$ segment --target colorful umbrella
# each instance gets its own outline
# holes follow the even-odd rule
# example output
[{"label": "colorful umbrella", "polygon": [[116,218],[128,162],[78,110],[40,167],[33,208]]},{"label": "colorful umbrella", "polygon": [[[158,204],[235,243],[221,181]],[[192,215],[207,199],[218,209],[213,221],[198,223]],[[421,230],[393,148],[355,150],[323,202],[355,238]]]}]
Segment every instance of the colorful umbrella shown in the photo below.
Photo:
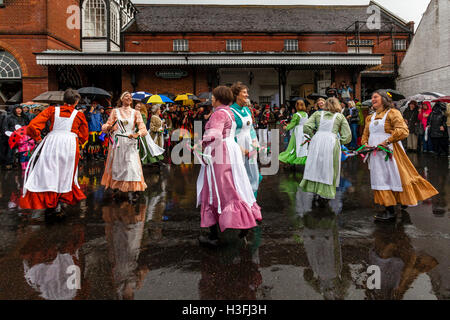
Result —
[{"label": "colorful umbrella", "polygon": [[26,133],[27,133],[27,127],[25,126],[21,127],[18,125],[17,124],[16,129],[14,132],[10,132],[10,131],[5,132],[6,135],[9,136],[8,143],[11,149],[15,148],[24,138],[29,138]]},{"label": "colorful umbrella", "polygon": [[140,92],[136,92],[132,93],[132,99],[134,100],[138,100],[140,101],[144,99],[152,96],[152,94],[142,91],[138,91]]},{"label": "colorful umbrella", "polygon": [[190,93],[184,93],[186,94],[181,94],[176,97],[175,101],[182,101],[191,100],[195,102],[201,102],[201,100],[196,96]]},{"label": "colorful umbrella", "polygon": [[146,99],[144,99],[144,102],[147,104],[159,104],[174,103],[174,101],[163,95],[152,95],[152,96]]},{"label": "colorful umbrella", "polygon": [[450,103],[450,96],[441,96],[443,97],[439,97],[439,98],[432,101],[433,102],[435,103],[438,102]]}]

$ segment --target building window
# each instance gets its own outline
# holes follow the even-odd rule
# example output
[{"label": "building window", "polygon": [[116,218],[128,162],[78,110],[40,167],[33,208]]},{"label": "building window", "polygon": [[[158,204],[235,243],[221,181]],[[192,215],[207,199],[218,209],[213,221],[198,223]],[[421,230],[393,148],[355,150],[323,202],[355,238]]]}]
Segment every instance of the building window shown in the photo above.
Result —
[{"label": "building window", "polygon": [[173,41],[173,51],[189,51],[189,47],[188,40],[182,39],[178,39]]},{"label": "building window", "polygon": [[111,23],[111,37],[110,37],[112,41],[119,45],[120,43],[120,17],[118,9],[112,4],[111,5],[111,11],[110,15]]},{"label": "building window", "polygon": [[86,0],[83,4],[82,12],[83,26],[83,37],[106,37],[106,28],[107,22],[106,9],[106,5],[104,0]]},{"label": "building window", "polygon": [[21,69],[19,64],[15,58],[8,52],[4,51],[0,51],[0,79],[20,79],[22,78]]},{"label": "building window", "polygon": [[229,51],[242,51],[242,40],[234,39],[230,40],[227,40],[226,45],[226,50]]},{"label": "building window", "polygon": [[406,39],[394,39],[394,51],[406,51],[407,49],[407,43]]},{"label": "building window", "polygon": [[285,40],[284,43],[284,47],[285,51],[298,51],[298,40]]},{"label": "building window", "polygon": [[373,48],[371,47],[348,47],[348,53],[357,53],[368,54],[372,54],[373,50]]},{"label": "building window", "polygon": [[0,0],[0,7],[3,7],[4,5],[4,0]]}]

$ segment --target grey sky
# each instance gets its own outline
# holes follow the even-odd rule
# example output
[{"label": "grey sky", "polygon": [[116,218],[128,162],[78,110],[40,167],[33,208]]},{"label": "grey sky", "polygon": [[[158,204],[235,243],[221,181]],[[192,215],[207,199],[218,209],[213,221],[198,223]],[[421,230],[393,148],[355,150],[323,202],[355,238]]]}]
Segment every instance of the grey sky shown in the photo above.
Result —
[{"label": "grey sky", "polygon": [[[247,4],[254,5],[300,5],[304,4],[309,5],[365,5],[369,3],[369,0],[177,0],[131,0],[136,4],[140,3],[153,4],[211,4],[234,5],[239,4],[243,5]],[[431,0],[378,0],[377,2],[384,7],[398,16],[407,21],[415,21],[416,29],[430,1]]]}]

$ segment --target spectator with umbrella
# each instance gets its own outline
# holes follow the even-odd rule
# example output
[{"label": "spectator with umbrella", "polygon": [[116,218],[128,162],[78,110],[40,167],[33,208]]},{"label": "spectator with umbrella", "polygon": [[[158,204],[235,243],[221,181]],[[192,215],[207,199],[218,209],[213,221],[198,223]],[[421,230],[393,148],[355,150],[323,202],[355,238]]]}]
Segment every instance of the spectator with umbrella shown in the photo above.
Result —
[{"label": "spectator with umbrella", "polygon": [[418,137],[417,132],[418,134],[418,129],[420,125],[418,116],[419,114],[418,105],[416,101],[413,100],[409,102],[407,109],[403,113],[403,117],[405,121],[408,126],[409,131],[409,135],[407,138],[407,150],[417,152]]},{"label": "spectator with umbrella", "polygon": [[421,108],[419,110],[418,119],[421,124],[421,126],[419,126],[419,134],[418,145],[419,143],[418,150],[419,152],[423,151],[425,153],[432,152],[432,143],[427,131],[427,126],[428,118],[430,115],[432,111],[431,105],[429,101],[424,101],[422,104]]},{"label": "spectator with umbrella", "polygon": [[442,102],[437,102],[434,106],[430,115],[427,120],[427,126],[429,129],[429,137],[432,141],[433,150],[437,156],[443,156],[448,157],[448,132],[446,126],[447,122],[447,118],[444,113],[446,111],[446,107]]},{"label": "spectator with umbrella", "polygon": [[[14,132],[17,125],[21,126],[25,126],[29,124],[29,120],[23,113],[23,108],[19,105],[15,105],[10,108],[11,112],[12,113],[8,114],[4,123],[2,131],[4,135],[6,131]],[[6,169],[12,169],[14,161],[14,156],[15,150],[7,147],[5,161]]]},{"label": "spectator with umbrella", "polygon": [[21,165],[23,173],[26,169],[29,161],[31,157],[31,152],[35,146],[35,142],[32,138],[27,135],[27,126],[20,127],[20,125],[16,125],[16,131],[12,132],[8,131],[5,133],[9,138],[8,142],[11,150],[14,150],[14,148],[18,148],[19,157],[19,161]]},{"label": "spectator with umbrella", "polygon": [[85,113],[88,124],[89,130],[89,139],[86,147],[88,159],[93,157],[95,160],[99,160],[101,156],[100,154],[101,150],[101,142],[99,138],[100,134],[101,134],[103,122],[103,118],[101,113],[98,107],[99,107],[98,103],[94,100],[89,108],[89,112]]},{"label": "spectator with umbrella", "polygon": [[348,110],[349,113],[347,117],[346,117],[351,129],[352,135],[352,139],[350,143],[349,148],[351,150],[356,150],[358,147],[358,130],[360,121],[359,112],[353,100],[352,100],[348,102],[349,109]]}]

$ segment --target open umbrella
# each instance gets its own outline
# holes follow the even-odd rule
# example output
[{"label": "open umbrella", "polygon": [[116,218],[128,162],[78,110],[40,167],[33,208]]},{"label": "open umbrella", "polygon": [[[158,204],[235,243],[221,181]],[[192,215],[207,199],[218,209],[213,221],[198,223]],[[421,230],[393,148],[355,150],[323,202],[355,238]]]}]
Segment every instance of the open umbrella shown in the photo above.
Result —
[{"label": "open umbrella", "polygon": [[212,99],[212,92],[203,92],[199,94],[198,97],[200,99],[210,99],[208,100]]},{"label": "open umbrella", "polygon": [[292,97],[287,101],[292,102],[295,104],[298,100],[303,100],[306,106],[307,106],[311,103],[308,100],[302,97]]},{"label": "open umbrella", "polygon": [[62,91],[47,91],[32,99],[33,102],[40,102],[52,104],[62,104],[64,100],[63,98],[64,96],[64,92]]},{"label": "open umbrella", "polygon": [[152,96],[143,100],[145,104],[160,104],[173,103],[173,101],[167,97],[163,95],[152,95]]},{"label": "open umbrella", "polygon": [[450,96],[443,96],[441,97],[440,97],[437,99],[431,101],[435,103],[437,102],[450,103]]},{"label": "open umbrella", "polygon": [[316,100],[318,100],[320,98],[326,99],[329,98],[325,95],[324,95],[317,93],[313,93],[309,95],[308,94],[307,99]]},{"label": "open umbrella", "polygon": [[445,95],[440,93],[434,92],[421,92],[421,94],[429,96],[434,96],[435,98],[439,98],[445,96]]},{"label": "open umbrella", "polygon": [[206,101],[199,104],[197,105],[200,107],[205,107],[212,106],[212,101],[208,99],[207,101],[206,99]]},{"label": "open umbrella", "polygon": [[111,96],[108,92],[103,89],[95,87],[85,87],[77,90],[78,91],[80,95],[92,97],[93,96],[101,98],[111,98]]},{"label": "open umbrella", "polygon": [[27,127],[25,126],[21,127],[20,125],[16,125],[15,128],[16,129],[14,132],[6,131],[4,135],[9,136],[8,143],[11,149],[15,148],[22,140],[26,138],[29,139],[29,138],[26,133],[27,133]]},{"label": "open umbrella", "polygon": [[391,94],[393,102],[394,101],[401,101],[399,100],[405,99],[405,96],[398,91],[393,89],[382,89],[382,90],[386,91]]},{"label": "open umbrella", "polygon": [[367,100],[361,103],[363,104],[360,105],[370,107],[372,106],[372,102],[370,98],[369,100]]},{"label": "open umbrella", "polygon": [[166,92],[160,94],[164,96],[165,96],[172,100],[174,100],[176,97],[176,95],[172,93]]},{"label": "open umbrella", "polygon": [[201,100],[196,96],[190,93],[184,93],[186,94],[181,94],[176,97],[175,101],[184,101],[191,100],[195,102],[201,102]]},{"label": "open umbrella", "polygon": [[135,100],[141,101],[142,100],[151,96],[152,96],[152,94],[142,91],[138,91],[140,92],[136,92],[132,93],[132,99]]}]

